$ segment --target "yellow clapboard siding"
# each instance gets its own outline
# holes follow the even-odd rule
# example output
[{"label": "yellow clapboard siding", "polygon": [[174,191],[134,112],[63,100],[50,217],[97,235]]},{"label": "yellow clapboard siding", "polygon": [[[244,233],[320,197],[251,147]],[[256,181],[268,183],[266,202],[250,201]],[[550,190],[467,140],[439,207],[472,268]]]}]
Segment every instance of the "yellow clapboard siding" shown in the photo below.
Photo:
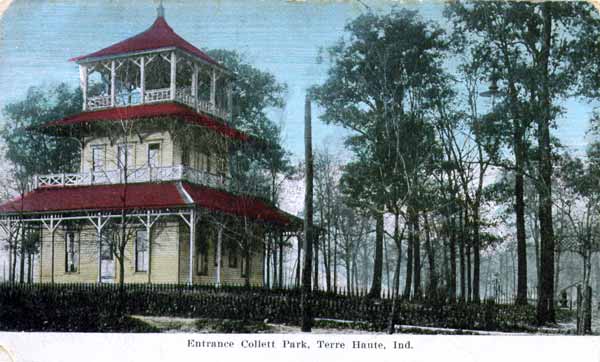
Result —
[{"label": "yellow clapboard siding", "polygon": [[[141,143],[138,137],[133,136],[127,139],[127,143],[133,145],[132,154],[132,159],[128,160],[129,164],[135,166],[132,168],[139,168],[148,166],[148,145],[152,143],[160,143],[160,165],[165,166],[171,166],[175,165],[173,156],[174,154],[174,147],[172,139],[168,132],[156,132],[145,135]],[[88,172],[92,170],[92,148],[95,146],[104,146],[105,153],[104,166],[105,170],[113,170],[118,169],[117,145],[125,142],[125,138],[112,143],[108,137],[89,137],[86,140],[82,155],[81,172]]]},{"label": "yellow clapboard siding", "polygon": [[[217,267],[215,264],[216,230],[206,230],[208,245],[207,256],[208,266],[206,275],[200,275],[198,272],[198,260],[197,249],[193,261],[193,283],[206,284],[211,284],[216,282],[216,275]],[[227,252],[223,248],[222,253],[221,283],[226,284],[245,284],[245,278],[241,276],[241,256],[238,255],[237,267],[229,267]],[[188,273],[189,269],[189,231],[186,225],[183,224],[180,229],[180,264],[181,266],[179,276],[181,282],[187,282],[189,277]],[[250,283],[253,285],[263,285],[263,271],[262,248],[253,252],[250,270]]]},{"label": "yellow clapboard siding", "polygon": [[[146,230],[142,225],[137,226],[129,231],[130,239],[126,246],[124,267],[126,283],[187,283],[189,267],[189,230],[187,224],[173,217],[165,218],[153,226],[151,236],[150,281],[148,275],[148,271],[135,271],[135,230]],[[54,248],[54,281],[58,283],[94,283],[98,281],[98,245],[96,241],[96,230],[90,225],[84,225],[81,230],[80,239],[80,254],[78,270],[74,272],[66,272],[65,235],[65,230],[59,227],[55,233]],[[216,279],[215,253],[216,237],[214,230],[206,230],[208,243],[208,275],[199,275],[197,271],[197,254],[193,259],[193,283],[214,283]],[[52,240],[50,232],[44,229],[42,233],[42,244],[39,270],[41,282],[50,282],[52,271]],[[243,284],[246,280],[241,275],[241,266],[242,258],[238,255],[237,267],[230,267],[227,252],[224,247],[222,261],[221,282],[225,284]],[[253,251],[251,266],[251,283],[255,285],[262,285],[263,279],[263,263],[262,249]],[[115,259],[115,282],[119,281],[119,264]]]}]

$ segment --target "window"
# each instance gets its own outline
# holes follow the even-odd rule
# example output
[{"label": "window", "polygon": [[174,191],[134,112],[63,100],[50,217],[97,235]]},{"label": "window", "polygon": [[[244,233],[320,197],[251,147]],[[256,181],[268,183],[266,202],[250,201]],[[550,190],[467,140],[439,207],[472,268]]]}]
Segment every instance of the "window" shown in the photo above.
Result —
[{"label": "window", "polygon": [[207,154],[203,153],[200,153],[199,158],[199,160],[198,169],[204,171],[208,172],[207,166],[208,164],[208,158]]},{"label": "window", "polygon": [[111,233],[113,239],[109,239],[110,236],[103,237],[101,241],[101,259],[104,260],[113,260],[113,245],[117,243],[118,243],[119,238],[118,231],[117,233],[116,231]]},{"label": "window", "polygon": [[249,277],[250,267],[250,257],[249,255],[241,258],[241,277]]},{"label": "window", "polygon": [[151,167],[159,167],[161,162],[160,161],[160,152],[161,148],[160,147],[160,143],[152,143],[148,145],[148,166]]},{"label": "window", "polygon": [[148,272],[149,256],[148,239],[148,235],[146,230],[139,230],[136,232],[135,247],[135,268],[136,272]]},{"label": "window", "polygon": [[95,145],[93,146],[92,147],[92,171],[96,171],[95,172],[104,170],[105,150],[105,146],[103,145]]},{"label": "window", "polygon": [[72,229],[67,229],[65,232],[65,272],[69,273],[78,272],[79,268],[79,254],[80,250],[79,245],[79,233]]},{"label": "window", "polygon": [[134,164],[133,157],[133,144],[121,144],[117,146],[117,165],[119,169],[129,168],[129,166]]},{"label": "window", "polygon": [[208,241],[206,237],[205,231],[198,227],[196,230],[196,248],[197,268],[196,270],[198,275],[208,275]]},{"label": "window", "polygon": [[230,268],[237,268],[238,261],[237,248],[236,249],[235,245],[230,245],[230,247],[228,249],[228,264]]},{"label": "window", "polygon": [[227,174],[228,168],[227,162],[226,158],[219,158],[219,166],[218,173],[223,176]]},{"label": "window", "polygon": [[205,171],[209,173],[211,172],[211,155],[210,153],[203,156],[205,156],[205,161],[206,161],[204,165],[205,167]]},{"label": "window", "polygon": [[[217,267],[218,257],[218,239],[215,239],[215,244],[213,252],[214,252],[214,266]],[[221,263],[222,265],[222,261],[221,259]]]},{"label": "window", "polygon": [[190,164],[190,151],[188,147],[184,146],[182,149],[181,162],[183,166],[189,166]]}]

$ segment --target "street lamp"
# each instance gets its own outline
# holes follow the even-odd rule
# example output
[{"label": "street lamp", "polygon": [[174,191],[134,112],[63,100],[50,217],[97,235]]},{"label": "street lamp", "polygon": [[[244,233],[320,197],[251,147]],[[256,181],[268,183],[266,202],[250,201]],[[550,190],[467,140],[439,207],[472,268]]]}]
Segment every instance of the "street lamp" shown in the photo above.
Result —
[{"label": "street lamp", "polygon": [[494,107],[495,99],[496,96],[501,94],[501,93],[497,84],[497,78],[496,74],[492,74],[490,78],[490,84],[487,91],[482,92],[481,91],[480,96],[485,97],[491,97],[492,99],[492,108]]}]

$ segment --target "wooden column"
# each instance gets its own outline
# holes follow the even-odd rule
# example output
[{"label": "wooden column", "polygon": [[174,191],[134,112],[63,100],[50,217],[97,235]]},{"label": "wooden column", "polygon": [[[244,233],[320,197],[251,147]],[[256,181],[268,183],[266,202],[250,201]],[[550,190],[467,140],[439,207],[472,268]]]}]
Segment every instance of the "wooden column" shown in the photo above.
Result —
[{"label": "wooden column", "polygon": [[151,271],[152,253],[152,249],[151,245],[152,240],[151,236],[152,224],[150,216],[150,211],[147,211],[147,216],[145,226],[146,229],[147,245],[148,250],[147,271],[148,282],[150,285],[151,281]]},{"label": "wooden column", "polygon": [[216,278],[216,285],[219,286],[221,285],[221,280],[222,258],[222,244],[223,226],[219,225],[218,233],[217,238],[217,246],[216,244],[217,252],[217,266],[215,280]]},{"label": "wooden column", "polygon": [[[54,263],[55,255],[55,232],[63,220],[59,218],[57,219],[54,215],[50,215],[49,223],[46,222],[46,220],[42,219],[42,223],[45,227],[51,234],[51,283],[54,283],[55,269]],[[39,281],[42,281],[41,277]]]},{"label": "wooden column", "polygon": [[87,66],[84,65],[80,65],[80,86],[82,90],[83,100],[83,111],[87,111],[87,104],[88,82],[88,71]]},{"label": "wooden column", "polygon": [[194,108],[197,109],[198,103],[198,74],[199,72],[198,65],[194,63],[193,66],[192,78],[191,91],[192,95],[194,98]]},{"label": "wooden column", "polygon": [[109,218],[106,218],[103,222],[101,217],[103,216],[99,215],[95,217],[88,216],[87,218],[93,225],[96,229],[96,239],[98,243],[97,256],[98,265],[97,270],[98,271],[97,282],[101,284],[101,264],[102,256],[101,258],[102,248],[102,230],[106,223],[108,222]]},{"label": "wooden column", "polygon": [[102,274],[102,261],[101,263],[102,258],[101,253],[102,253],[102,249],[101,228],[97,228],[96,233],[96,237],[98,244],[98,252],[97,250],[98,255],[97,259],[98,263],[98,271],[97,282],[100,283],[103,281],[101,280]]},{"label": "wooden column", "polygon": [[216,83],[217,77],[216,70],[214,67],[212,70],[211,77],[210,96],[210,102],[213,109],[216,105],[215,100],[216,102]]},{"label": "wooden column", "polygon": [[140,86],[141,98],[140,103],[143,104],[145,103],[145,93],[146,89],[145,80],[145,58],[143,55],[140,59]]},{"label": "wooden column", "polygon": [[111,103],[111,107],[114,107],[116,104],[116,65],[114,60],[112,61],[111,62],[111,69],[110,67],[111,73],[111,86],[110,91]]},{"label": "wooden column", "polygon": [[196,220],[196,216],[195,211],[193,208],[190,212],[190,221],[189,228],[190,232],[189,243],[189,263],[188,280],[188,284],[191,285],[193,284],[193,270],[194,246],[195,238]]},{"label": "wooden column", "polygon": [[171,65],[170,72],[170,98],[171,100],[175,100],[176,96],[176,66],[177,62],[175,50],[171,52],[171,56],[170,65]]},{"label": "wooden column", "polygon": [[233,93],[233,86],[231,78],[228,82],[227,89],[227,105],[228,119],[231,123],[232,122],[233,112],[233,96],[232,91]]}]

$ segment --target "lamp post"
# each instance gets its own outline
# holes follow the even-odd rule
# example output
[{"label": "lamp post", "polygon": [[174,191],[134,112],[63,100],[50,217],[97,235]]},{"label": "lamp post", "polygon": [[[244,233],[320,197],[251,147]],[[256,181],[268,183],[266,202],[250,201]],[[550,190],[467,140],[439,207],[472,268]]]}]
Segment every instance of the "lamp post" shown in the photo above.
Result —
[{"label": "lamp post", "polygon": [[486,98],[491,97],[492,105],[492,111],[495,105],[495,97],[501,94],[501,93],[497,84],[497,74],[493,73],[490,78],[490,84],[487,91],[481,92],[479,95]]}]

